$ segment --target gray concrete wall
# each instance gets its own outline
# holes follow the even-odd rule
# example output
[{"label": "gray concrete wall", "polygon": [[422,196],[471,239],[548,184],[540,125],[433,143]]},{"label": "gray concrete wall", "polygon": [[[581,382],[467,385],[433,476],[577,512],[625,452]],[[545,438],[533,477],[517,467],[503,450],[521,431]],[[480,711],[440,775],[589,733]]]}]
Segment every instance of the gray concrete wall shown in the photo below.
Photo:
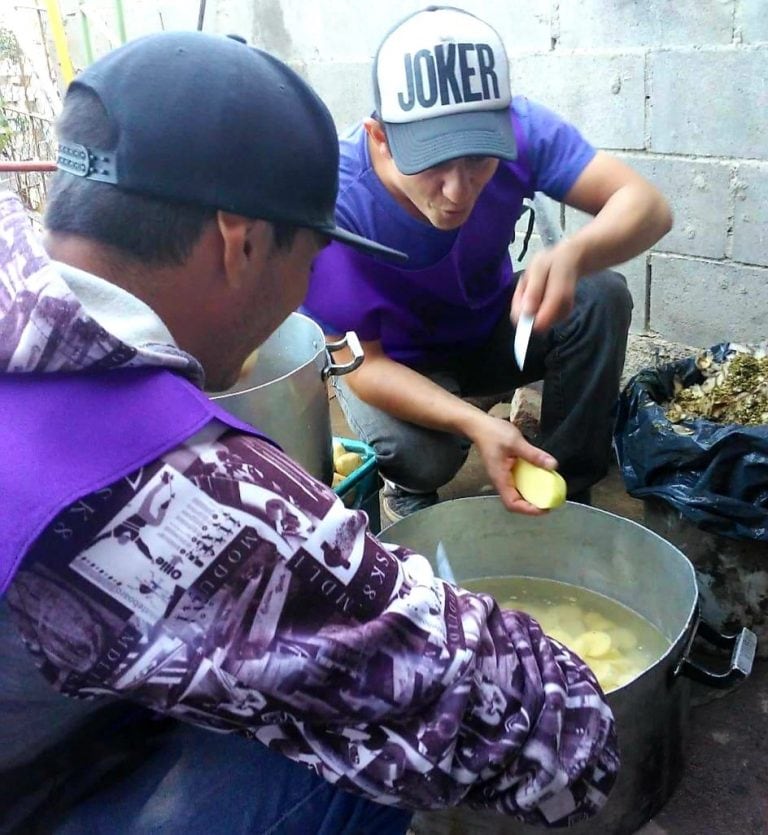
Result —
[{"label": "gray concrete wall", "polygon": [[[636,303],[632,329],[638,334],[653,333],[673,342],[704,346],[728,339],[752,341],[768,337],[768,0],[505,0],[466,0],[456,3],[493,23],[503,36],[511,58],[513,90],[545,104],[576,124],[590,141],[620,157],[658,185],[667,196],[675,212],[675,228],[650,253],[623,265]],[[234,0],[218,3],[210,25],[221,28],[223,20],[245,22],[254,41],[292,63],[317,89],[329,105],[341,130],[371,109],[370,62],[379,39],[400,16],[427,4],[402,0],[377,5],[357,0]],[[564,213],[563,228],[567,234],[587,220],[570,210]]]},{"label": "gray concrete wall", "polygon": [[[768,0],[504,0],[455,0],[457,4],[492,22],[502,35],[511,58],[513,89],[550,107],[578,126],[590,142],[619,156],[659,186],[675,209],[675,228],[651,252],[623,266],[635,299],[634,333],[657,335],[672,342],[705,346],[727,339],[752,341],[768,337],[768,105]],[[207,0],[205,29],[218,32],[238,32],[289,62],[314,85],[329,106],[341,130],[372,109],[370,74],[372,56],[381,37],[398,18],[427,4],[425,0],[392,0],[379,4],[358,0]],[[189,0],[125,0],[129,37],[161,28],[195,28],[199,3]],[[97,53],[115,43],[114,4],[109,0],[94,0],[86,6],[94,10],[93,40]],[[62,0],[76,57],[80,27],[77,0]],[[579,227],[587,218],[555,207],[566,234]],[[534,238],[531,253],[541,244]]]}]

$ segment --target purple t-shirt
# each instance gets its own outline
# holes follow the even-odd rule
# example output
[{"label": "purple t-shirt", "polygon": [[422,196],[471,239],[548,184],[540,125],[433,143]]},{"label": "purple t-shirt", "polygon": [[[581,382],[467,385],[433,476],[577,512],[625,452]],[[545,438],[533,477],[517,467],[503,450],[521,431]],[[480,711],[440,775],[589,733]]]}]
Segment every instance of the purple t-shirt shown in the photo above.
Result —
[{"label": "purple t-shirt", "polygon": [[338,225],[409,254],[409,263],[397,266],[334,242],[316,258],[303,310],[331,334],[354,330],[363,341],[380,341],[387,356],[412,366],[481,344],[506,310],[513,274],[508,250],[525,199],[538,190],[557,200],[562,200],[596,152],[577,130],[544,107],[517,96],[509,109],[518,144],[518,158],[513,162],[503,161],[481,194],[470,217],[459,230],[442,231],[409,215],[385,188],[372,168],[364,128],[359,124],[341,139],[340,186],[336,212]]}]

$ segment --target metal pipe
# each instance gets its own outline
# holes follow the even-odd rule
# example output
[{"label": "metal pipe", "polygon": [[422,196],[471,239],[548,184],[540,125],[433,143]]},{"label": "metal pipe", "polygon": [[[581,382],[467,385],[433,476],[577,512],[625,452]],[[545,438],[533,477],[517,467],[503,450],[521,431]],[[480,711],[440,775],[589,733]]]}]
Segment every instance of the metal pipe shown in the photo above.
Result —
[{"label": "metal pipe", "polygon": [[92,42],[90,32],[90,26],[87,13],[81,4],[79,8],[83,41],[86,57],[87,65],[93,63],[94,58],[93,53]]},{"label": "metal pipe", "polygon": [[119,35],[121,44],[123,44],[127,41],[126,29],[124,12],[122,0],[115,0],[115,5],[117,16],[117,22]]},{"label": "metal pipe", "polygon": [[37,160],[19,161],[10,161],[0,160],[0,172],[22,173],[39,172],[53,172],[57,170],[57,164],[53,162]]},{"label": "metal pipe", "polygon": [[45,4],[47,9],[52,38],[61,69],[62,76],[65,86],[68,86],[74,76],[74,70],[70,55],[63,23],[59,6],[57,0],[46,0]]}]

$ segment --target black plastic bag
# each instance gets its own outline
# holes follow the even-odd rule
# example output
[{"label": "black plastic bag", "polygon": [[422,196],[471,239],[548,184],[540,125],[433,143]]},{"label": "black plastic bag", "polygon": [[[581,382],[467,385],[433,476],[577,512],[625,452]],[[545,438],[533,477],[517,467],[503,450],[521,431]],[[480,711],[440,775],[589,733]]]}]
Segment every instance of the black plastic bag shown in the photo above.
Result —
[{"label": "black plastic bag", "polygon": [[[637,498],[656,497],[673,506],[688,520],[703,530],[732,538],[768,541],[768,425],[753,426],[727,425],[703,419],[673,425],[667,418],[663,405],[672,399],[675,376],[687,387],[705,380],[692,357],[654,369],[643,370],[631,379],[620,396],[615,442],[620,467],[628,493]],[[710,349],[716,362],[724,361],[731,343],[723,343]]]}]

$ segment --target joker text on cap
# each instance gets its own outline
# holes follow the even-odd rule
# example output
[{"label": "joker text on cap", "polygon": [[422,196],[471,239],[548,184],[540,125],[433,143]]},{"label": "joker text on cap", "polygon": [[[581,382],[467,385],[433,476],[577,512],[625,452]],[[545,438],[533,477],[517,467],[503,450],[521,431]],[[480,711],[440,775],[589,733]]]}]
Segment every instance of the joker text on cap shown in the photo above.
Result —
[{"label": "joker text on cap", "polygon": [[473,15],[458,9],[446,7],[429,7],[408,17],[391,30],[379,47],[374,68],[374,93],[377,112],[383,123],[392,157],[401,173],[414,174],[454,158],[478,155],[511,160],[516,158],[516,143],[509,113],[511,98],[508,60],[500,38],[494,29]]}]

